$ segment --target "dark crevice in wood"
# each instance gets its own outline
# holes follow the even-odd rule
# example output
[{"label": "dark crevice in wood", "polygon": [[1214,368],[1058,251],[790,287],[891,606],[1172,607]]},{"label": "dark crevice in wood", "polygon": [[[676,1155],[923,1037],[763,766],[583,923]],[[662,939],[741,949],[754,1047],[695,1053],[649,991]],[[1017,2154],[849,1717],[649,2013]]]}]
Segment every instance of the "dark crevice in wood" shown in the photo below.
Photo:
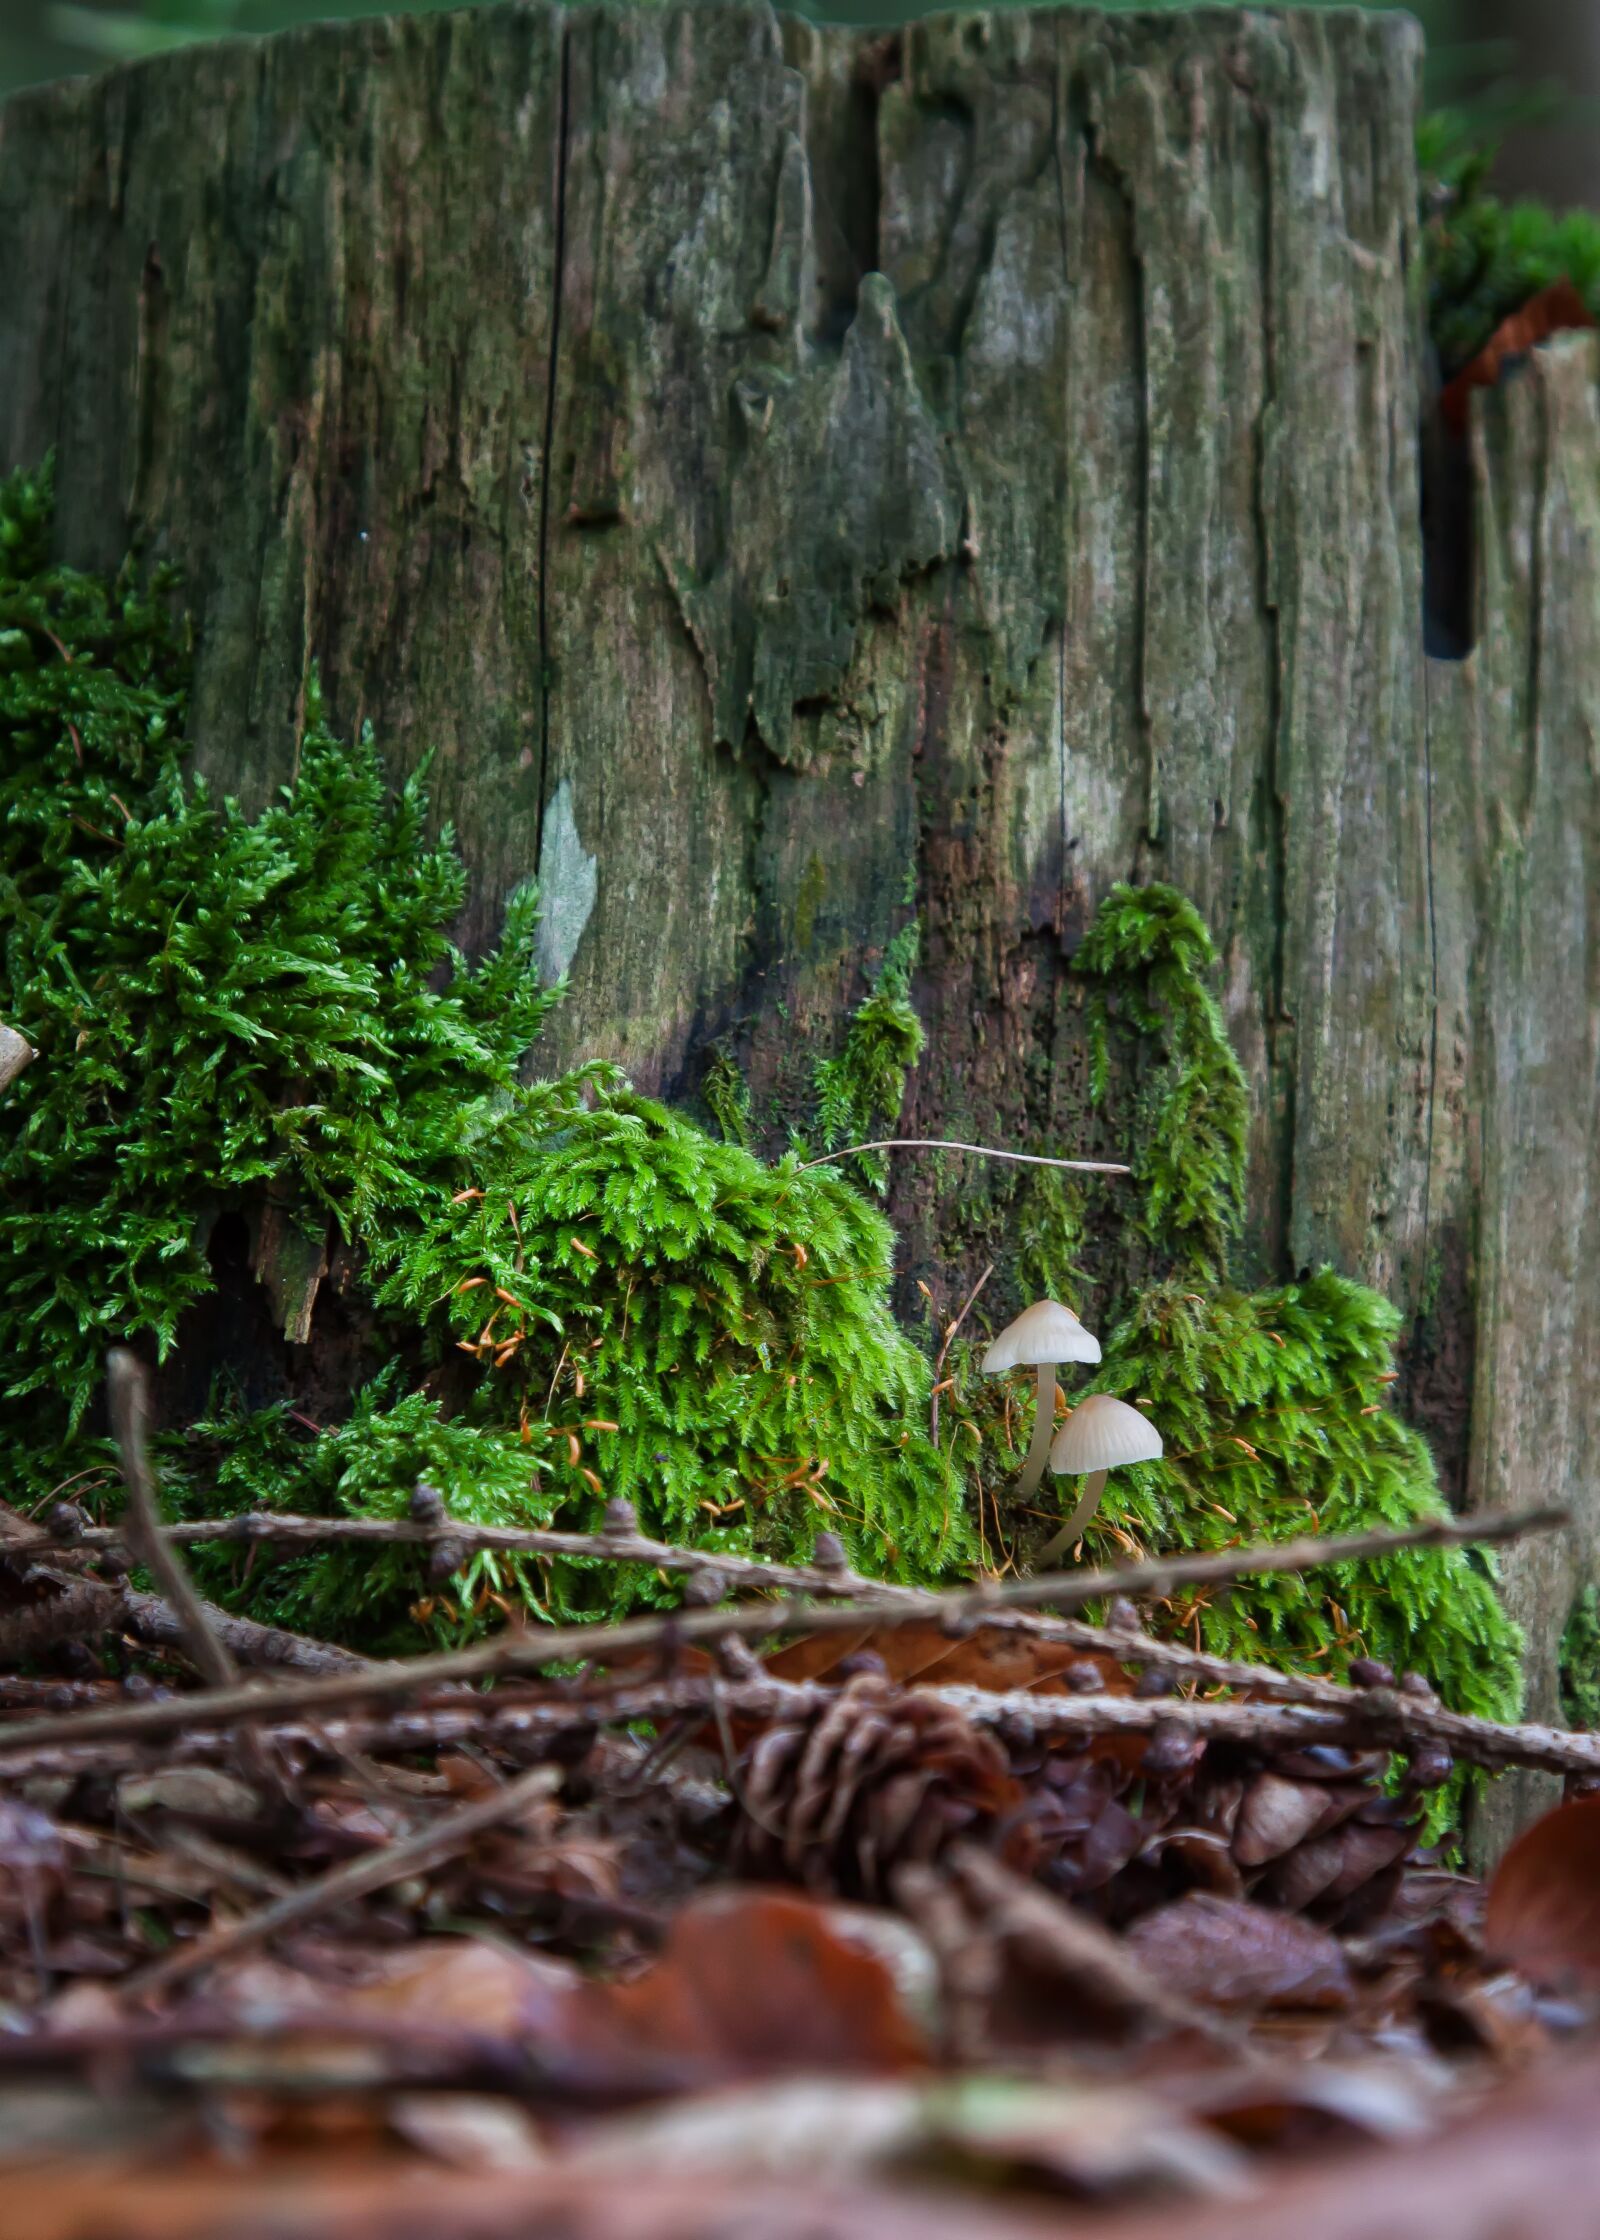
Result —
[{"label": "dark crevice in wood", "polygon": [[[1147,327],[1146,284],[1133,182],[1105,150],[1100,132],[1092,116],[1083,123],[1086,170],[1101,180],[1119,217],[1119,251],[1126,270],[1133,377],[1140,399],[1135,510],[1135,551],[1131,579],[1133,610],[1128,631],[1132,648],[1134,713],[1145,756],[1145,815],[1139,835],[1139,852],[1162,847],[1162,803],[1159,761],[1149,695],[1152,534],[1151,514],[1153,485],[1151,447],[1152,390]],[[1134,878],[1161,876],[1159,867],[1140,862],[1128,865],[1124,875]]]},{"label": "dark crevice in wood", "polygon": [[1279,751],[1287,717],[1283,681],[1284,641],[1272,565],[1273,505],[1267,487],[1268,451],[1279,403],[1277,246],[1270,118],[1257,106],[1255,139],[1259,155],[1259,262],[1263,327],[1261,412],[1255,436],[1252,486],[1259,595],[1271,642],[1266,671],[1267,708],[1260,785],[1260,823],[1267,882],[1267,915],[1271,930],[1263,1009],[1275,1156],[1272,1180],[1275,1197],[1266,1225],[1272,1274],[1287,1276],[1294,1200],[1297,1097],[1294,1028],[1287,1005],[1289,865],[1289,815]]},{"label": "dark crevice in wood", "polygon": [[[1436,885],[1433,742],[1426,701],[1426,679],[1424,675],[1424,708],[1421,729],[1423,756],[1423,831],[1426,925],[1429,992],[1427,1070],[1420,1240],[1416,1262],[1426,1294],[1431,1241],[1433,1184],[1439,1077],[1440,986]],[[1420,1305],[1412,1318],[1411,1337],[1403,1367],[1409,1396],[1414,1402],[1417,1378],[1415,1364],[1424,1318]]]},{"label": "dark crevice in wood", "polygon": [[1425,410],[1419,444],[1424,652],[1434,660],[1459,661],[1471,654],[1475,644],[1476,544],[1473,468],[1469,436],[1446,425],[1434,402]]},{"label": "dark crevice in wood", "polygon": [[819,243],[819,293],[812,338],[823,349],[840,350],[855,318],[860,281],[879,267],[882,190],[879,141],[879,111],[885,89],[899,78],[903,56],[899,33],[863,46],[852,72],[848,100],[849,130],[829,163],[815,144],[810,150],[814,223],[833,238]]}]

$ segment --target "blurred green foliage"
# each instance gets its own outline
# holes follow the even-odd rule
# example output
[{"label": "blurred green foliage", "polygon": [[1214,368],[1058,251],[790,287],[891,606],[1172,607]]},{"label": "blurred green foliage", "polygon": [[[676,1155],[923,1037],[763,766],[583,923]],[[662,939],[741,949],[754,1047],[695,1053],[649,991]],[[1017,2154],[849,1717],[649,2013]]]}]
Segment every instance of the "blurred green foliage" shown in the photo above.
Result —
[{"label": "blurred green foliage", "polygon": [[1493,191],[1494,147],[1471,117],[1446,108],[1423,118],[1418,134],[1419,181],[1425,222],[1430,328],[1445,381],[1467,365],[1507,318],[1541,290],[1560,280],[1570,281],[1593,317],[1600,317],[1600,215],[1589,209],[1555,211],[1530,198],[1504,199]]}]

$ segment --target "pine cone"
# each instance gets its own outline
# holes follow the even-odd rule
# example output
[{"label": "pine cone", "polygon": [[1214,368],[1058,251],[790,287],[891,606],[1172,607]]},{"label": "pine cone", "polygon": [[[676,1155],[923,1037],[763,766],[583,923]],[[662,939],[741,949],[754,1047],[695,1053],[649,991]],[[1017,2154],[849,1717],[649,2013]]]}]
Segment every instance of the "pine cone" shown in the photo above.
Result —
[{"label": "pine cone", "polygon": [[886,1894],[896,1867],[933,1862],[952,1840],[986,1832],[1021,1800],[1001,1745],[951,1706],[903,1689],[880,1673],[853,1676],[831,1701],[816,1712],[776,1722],[758,1737],[744,1762],[734,1860],[741,1872],[794,1878],[813,1889],[876,1899]]},{"label": "pine cone", "polygon": [[1378,1791],[1383,1754],[1324,1750],[1286,1754],[1247,1785],[1232,1833],[1232,1855],[1257,1897],[1291,1911],[1314,1910],[1321,1919],[1341,1919],[1380,1900],[1416,1840],[1410,1807]]},{"label": "pine cone", "polygon": [[1042,1754],[1030,1770],[1029,1818],[1045,1854],[1044,1878],[1061,1893],[1089,1895],[1105,1918],[1121,1924],[1194,1888],[1348,1924],[1384,1904],[1416,1839],[1414,1799],[1384,1796],[1378,1786],[1386,1754],[1325,1748],[1281,1753],[1264,1766],[1259,1755],[1224,1746],[1192,1747],[1176,1720],[1153,1731],[1142,1760],[1099,1742],[1091,1752]]}]

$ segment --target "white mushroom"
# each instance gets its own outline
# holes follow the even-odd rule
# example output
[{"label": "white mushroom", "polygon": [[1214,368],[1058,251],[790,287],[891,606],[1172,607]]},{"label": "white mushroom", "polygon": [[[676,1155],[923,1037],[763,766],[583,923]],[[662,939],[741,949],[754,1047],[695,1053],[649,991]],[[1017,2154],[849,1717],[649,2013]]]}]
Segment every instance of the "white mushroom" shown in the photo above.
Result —
[{"label": "white mushroom", "polygon": [[0,1091],[7,1089],[15,1078],[35,1059],[38,1053],[18,1031],[0,1022]]},{"label": "white mushroom", "polygon": [[1110,1469],[1162,1458],[1164,1450],[1160,1433],[1137,1409],[1108,1394],[1092,1394],[1080,1401],[1055,1438],[1048,1457],[1054,1473],[1087,1473],[1079,1503],[1071,1516],[1039,1555],[1037,1569],[1047,1568],[1082,1532],[1098,1508]]},{"label": "white mushroom", "polygon": [[1053,1428],[1057,1366],[1067,1361],[1097,1363],[1102,1359],[1099,1343],[1070,1310],[1052,1300],[1042,1300],[1025,1309],[991,1344],[981,1365],[986,1373],[997,1374],[1023,1364],[1037,1367],[1037,1408],[1031,1443],[1016,1489],[1019,1496],[1030,1496],[1042,1477]]}]

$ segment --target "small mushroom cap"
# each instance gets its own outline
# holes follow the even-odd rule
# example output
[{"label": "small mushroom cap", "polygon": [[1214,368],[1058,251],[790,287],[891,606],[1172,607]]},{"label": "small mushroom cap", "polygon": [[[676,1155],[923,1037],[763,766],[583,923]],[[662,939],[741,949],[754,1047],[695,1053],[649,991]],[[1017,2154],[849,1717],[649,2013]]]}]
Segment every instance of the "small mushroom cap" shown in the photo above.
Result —
[{"label": "small mushroom cap", "polygon": [[1055,1437],[1050,1452],[1050,1467],[1054,1473],[1085,1473],[1159,1459],[1164,1453],[1162,1438],[1154,1426],[1133,1407],[1109,1395],[1091,1394],[1078,1403]]},{"label": "small mushroom cap", "polygon": [[1020,1365],[1056,1364],[1068,1361],[1098,1363],[1102,1357],[1099,1342],[1069,1309],[1052,1300],[1042,1300],[1030,1306],[1001,1332],[986,1351],[982,1365],[985,1373],[995,1374]]}]

